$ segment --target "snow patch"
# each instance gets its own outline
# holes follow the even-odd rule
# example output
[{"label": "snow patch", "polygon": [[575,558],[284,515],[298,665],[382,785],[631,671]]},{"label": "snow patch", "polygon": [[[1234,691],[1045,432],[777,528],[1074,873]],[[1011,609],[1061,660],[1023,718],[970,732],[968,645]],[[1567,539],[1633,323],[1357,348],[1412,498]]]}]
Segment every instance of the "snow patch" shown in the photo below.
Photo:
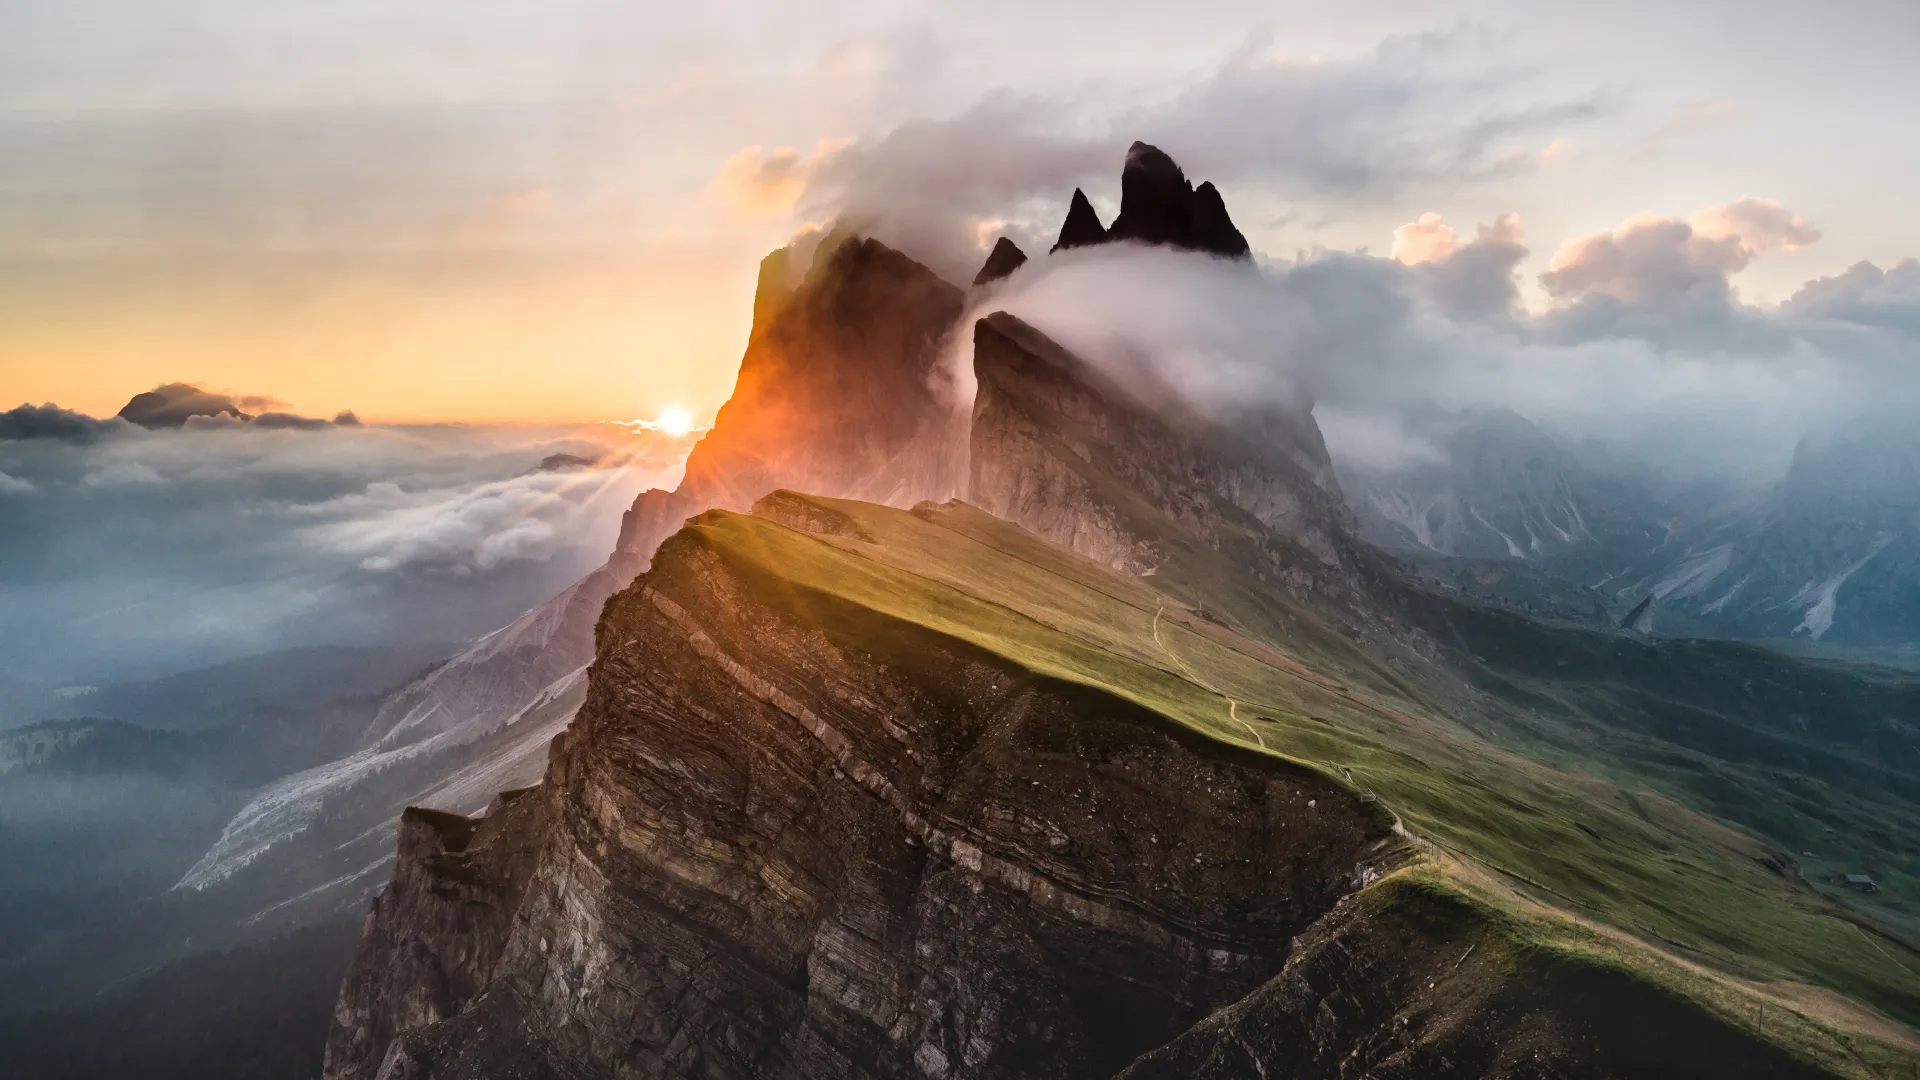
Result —
[{"label": "snow patch", "polygon": [[1893,539],[1892,534],[1882,534],[1866,555],[1838,571],[1821,584],[1815,592],[1816,599],[1806,612],[1802,622],[1791,632],[1796,635],[1805,630],[1812,639],[1818,640],[1831,628],[1836,615],[1838,591],[1849,578],[1888,547]]}]

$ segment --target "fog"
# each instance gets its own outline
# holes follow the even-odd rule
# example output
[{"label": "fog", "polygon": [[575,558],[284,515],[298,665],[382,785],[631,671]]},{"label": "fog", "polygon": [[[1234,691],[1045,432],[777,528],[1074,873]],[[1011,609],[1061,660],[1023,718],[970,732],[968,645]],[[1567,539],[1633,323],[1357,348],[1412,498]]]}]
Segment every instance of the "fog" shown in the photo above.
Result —
[{"label": "fog", "polygon": [[[175,429],[149,430],[116,420],[99,421],[52,406],[24,406],[0,415],[0,679],[51,685],[116,682],[297,645],[456,642],[490,631],[599,564],[611,549],[621,516],[639,490],[675,480],[687,441],[624,426],[384,426],[290,418],[270,422],[194,417]],[[559,453],[600,462],[590,466],[547,458]]]},{"label": "fog", "polygon": [[[1526,307],[1517,270],[1526,254],[1522,223],[1509,215],[1463,239],[1433,215],[1400,230],[1393,258],[1335,251],[1249,265],[1181,251],[1124,245],[1079,249],[1033,260],[974,303],[973,316],[1007,309],[1144,394],[1168,388],[1197,408],[1220,411],[1311,402],[1335,456],[1376,469],[1430,460],[1439,452],[1419,436],[1421,418],[1474,405],[1505,405],[1570,439],[1590,441],[1682,479],[1754,480],[1780,475],[1801,436],[1867,413],[1914,409],[1920,401],[1920,264],[1909,261],[1887,270],[1863,263],[1839,277],[1810,282],[1784,304],[1767,308],[1743,302],[1730,278],[1766,252],[1817,238],[1817,231],[1774,202],[1746,198],[1681,219],[1638,217],[1613,230],[1563,243],[1541,284],[1545,302]],[[950,366],[970,398],[971,337],[962,334]]]}]

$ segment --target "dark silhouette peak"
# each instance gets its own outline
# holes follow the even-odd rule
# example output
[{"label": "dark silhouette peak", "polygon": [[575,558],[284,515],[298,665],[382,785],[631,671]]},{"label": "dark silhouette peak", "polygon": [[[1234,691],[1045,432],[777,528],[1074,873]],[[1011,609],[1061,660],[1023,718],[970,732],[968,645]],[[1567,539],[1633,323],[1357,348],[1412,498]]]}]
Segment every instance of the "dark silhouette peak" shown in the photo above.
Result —
[{"label": "dark silhouette peak", "polygon": [[1136,141],[1128,149],[1121,182],[1121,209],[1110,229],[1098,230],[1098,220],[1081,191],[1077,190],[1056,249],[1121,240],[1195,250],[1231,258],[1250,258],[1250,245],[1231,220],[1219,190],[1209,181],[1195,188],[1172,157],[1153,145]]},{"label": "dark silhouette peak", "polygon": [[973,286],[977,288],[1005,278],[1027,262],[1027,257],[1022,250],[1007,237],[1000,236],[985,262],[973,280]]},{"label": "dark silhouette peak", "polygon": [[1210,182],[1203,182],[1194,193],[1191,218],[1193,227],[1192,244],[1195,248],[1234,258],[1250,258],[1250,246],[1244,236],[1232,222],[1218,189]]},{"label": "dark silhouette peak", "polygon": [[1107,242],[1109,234],[1092,205],[1081,189],[1076,188],[1071,199],[1069,210],[1060,232],[1058,239],[1051,252],[1083,246],[1095,245]]},{"label": "dark silhouette peak", "polygon": [[233,399],[223,394],[211,393],[186,383],[172,383],[135,395],[116,415],[122,419],[147,428],[167,428],[182,427],[192,417],[225,415],[242,420],[251,418],[240,409]]}]

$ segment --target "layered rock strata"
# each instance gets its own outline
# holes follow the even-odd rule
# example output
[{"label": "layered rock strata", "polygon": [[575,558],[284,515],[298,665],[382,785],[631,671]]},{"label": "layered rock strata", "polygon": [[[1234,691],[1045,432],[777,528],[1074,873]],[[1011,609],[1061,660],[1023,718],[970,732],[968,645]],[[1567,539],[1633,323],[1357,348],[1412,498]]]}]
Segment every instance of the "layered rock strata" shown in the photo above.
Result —
[{"label": "layered rock strata", "polygon": [[1264,565],[1270,573],[1301,590],[1336,588],[1352,561],[1352,524],[1312,417],[1306,414],[1263,418],[1259,439],[1242,437],[1205,417],[1181,418],[1175,409],[1146,409],[1128,392],[1030,327],[1001,312],[979,321],[974,328],[976,392],[971,433],[969,500],[984,509],[1122,572],[1145,573],[1164,563],[1172,544],[1191,541],[1215,548],[1249,547],[1248,565]]},{"label": "layered rock strata", "polygon": [[[459,1018],[413,1028],[381,1056],[330,1057],[329,1077],[551,1075],[690,1076],[1108,1076],[1280,971],[1294,937],[1397,856],[1389,818],[1347,789],[1307,769],[1201,737],[1102,691],[1036,676],[972,645],[770,577],[707,539],[697,522],[662,548],[651,571],[608,605],[587,706],[556,748],[542,795],[553,819],[508,944],[488,986]],[[369,939],[409,937],[404,906],[376,910]],[[467,948],[459,936],[428,934],[442,951]]]}]

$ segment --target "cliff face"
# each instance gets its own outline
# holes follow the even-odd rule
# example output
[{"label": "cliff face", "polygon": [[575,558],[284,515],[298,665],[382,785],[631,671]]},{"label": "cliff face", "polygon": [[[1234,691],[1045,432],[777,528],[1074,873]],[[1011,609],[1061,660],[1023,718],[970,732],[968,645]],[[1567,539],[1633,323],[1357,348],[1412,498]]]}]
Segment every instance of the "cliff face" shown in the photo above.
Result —
[{"label": "cliff face", "polygon": [[994,314],[974,326],[977,386],[971,435],[970,501],[991,513],[1116,569],[1138,575],[1162,564],[1173,544],[1197,542],[1213,548],[1249,547],[1254,563],[1299,590],[1336,589],[1350,561],[1351,522],[1311,415],[1268,419],[1257,441],[1203,421],[1148,410],[1038,332],[1006,314]]},{"label": "cliff face", "polygon": [[[960,315],[965,293],[911,259],[873,240],[828,238],[807,276],[789,296],[756,302],[756,322],[733,392],[710,432],[690,453],[683,481],[673,493],[648,492],[624,520],[616,555],[643,560],[688,517],[711,508],[744,510],[775,489],[792,488],[903,506],[954,494],[963,478],[945,452],[953,413],[935,375],[943,344]],[[779,287],[763,268],[761,292]]]},{"label": "cliff face", "polygon": [[[1181,732],[1162,718],[1102,692],[1037,676],[961,641],[766,577],[694,525],[661,548],[651,571],[607,607],[589,702],[558,746],[542,794],[554,819],[512,935],[487,992],[458,1020],[417,1028],[393,1044],[383,1076],[497,1076],[505,1069],[625,1076],[1106,1076],[1277,973],[1293,938],[1393,857],[1386,820],[1353,793],[1305,769]],[[418,936],[441,951],[466,952],[463,939],[410,924],[408,909],[385,899],[370,923],[369,940]],[[373,1075],[378,1041],[337,1039],[329,1077]]]},{"label": "cliff face", "polygon": [[[1555,951],[1447,886],[1376,801],[1335,777],[1175,721],[1096,685],[1049,676],[1038,648],[1085,649],[1085,640],[937,583],[977,569],[1000,581],[1068,571],[1083,595],[1134,596],[1146,589],[956,507],[903,513],[779,494],[750,517],[718,512],[697,519],[662,547],[649,571],[607,605],[587,704],[555,746],[545,783],[482,821],[410,816],[396,880],[375,907],[330,1040],[327,1076],[391,1080],[608,1077],[1388,1077],[1564,1078],[1826,1075],[1689,1002],[1607,966]],[[1138,686],[1154,672],[1109,654],[1107,679]]]},{"label": "cliff face", "polygon": [[[832,237],[822,243],[814,265],[797,282],[785,248],[762,262],[754,326],[733,396],[692,455],[678,490],[646,492],[625,516],[619,541],[608,562],[561,593],[390,696],[345,757],[268,785],[239,813],[181,883],[195,889],[215,884],[311,828],[324,813],[352,814],[342,840],[364,834],[384,846],[394,817],[409,800],[471,812],[491,797],[484,781],[519,785],[538,775],[547,742],[578,698],[593,651],[593,628],[605,601],[644,569],[656,545],[692,515],[713,507],[741,509],[780,486],[903,505],[953,495],[964,478],[964,415],[949,408],[933,374],[945,336],[959,316],[963,292],[910,259],[870,239]],[[400,764],[422,781],[397,790],[383,781]],[[370,856],[355,848],[349,860],[364,876]],[[313,883],[300,878],[287,892],[301,894]],[[340,861],[331,841],[319,857]]]},{"label": "cliff face", "polygon": [[485,816],[477,820],[437,811],[409,808],[400,822],[395,876],[370,909],[355,958],[342,987],[326,1049],[327,1076],[371,1080],[397,1033],[446,1019],[458,1013],[484,987],[501,955],[534,865],[538,842],[544,838],[546,804],[527,788],[498,795]]}]

